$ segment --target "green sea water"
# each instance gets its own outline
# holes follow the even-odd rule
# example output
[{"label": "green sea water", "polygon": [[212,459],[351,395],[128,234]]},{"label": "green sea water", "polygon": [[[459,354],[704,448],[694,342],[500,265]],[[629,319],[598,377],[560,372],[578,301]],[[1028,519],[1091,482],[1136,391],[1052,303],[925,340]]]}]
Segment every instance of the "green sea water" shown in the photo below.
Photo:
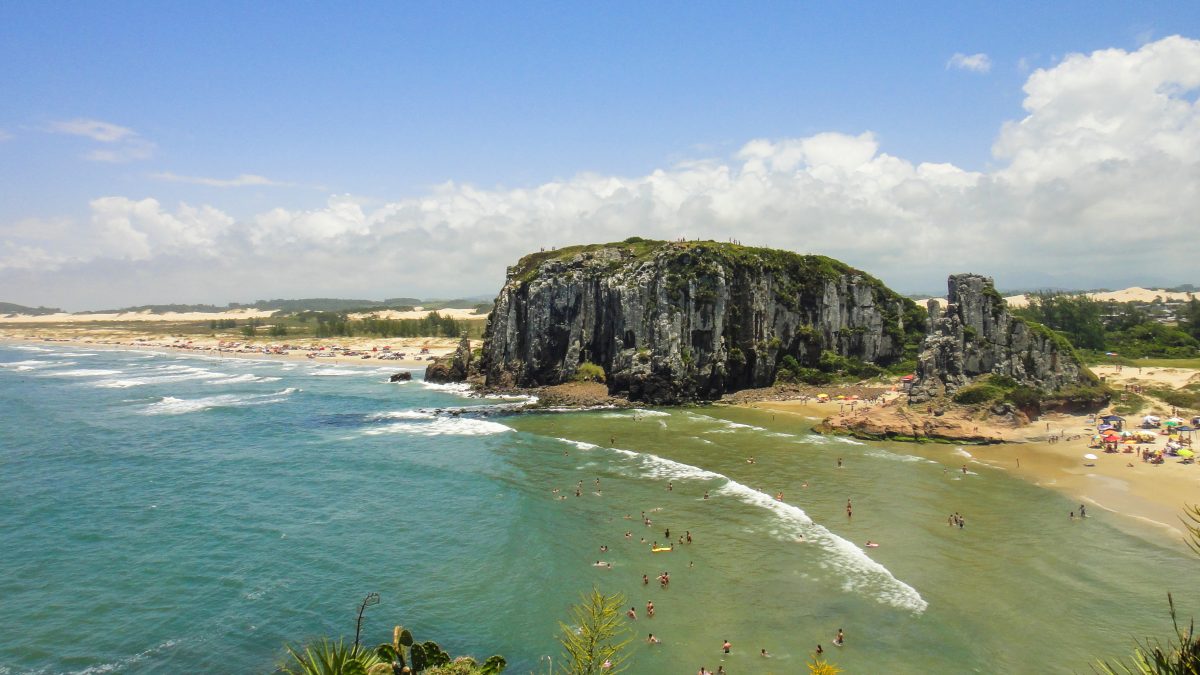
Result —
[{"label": "green sea water", "polygon": [[[1077,503],[972,461],[968,448],[866,443],[811,434],[812,419],[727,407],[516,414],[520,401],[469,398],[456,388],[386,382],[391,369],[36,345],[5,345],[0,357],[0,673],[267,673],[284,659],[283,644],[321,635],[353,636],[356,605],[367,592],[380,592],[382,603],[366,611],[366,642],[385,642],[398,622],[456,654],[506,655],[512,673],[543,672],[562,659],[555,638],[573,600],[592,587],[623,593],[639,617],[631,623],[633,673],[694,673],[702,666],[734,673],[798,673],[817,644],[848,673],[1086,673],[1095,657],[1127,655],[1136,636],[1168,634],[1167,591],[1186,615],[1200,608],[1191,576],[1199,561],[1171,536],[1098,509],[1083,521],[1066,518]],[[668,528],[676,550],[651,554],[649,543],[666,543]],[[963,528],[946,525],[954,511],[965,517]],[[839,627],[847,633],[845,647],[831,645]],[[666,589],[655,577],[670,572]]]}]

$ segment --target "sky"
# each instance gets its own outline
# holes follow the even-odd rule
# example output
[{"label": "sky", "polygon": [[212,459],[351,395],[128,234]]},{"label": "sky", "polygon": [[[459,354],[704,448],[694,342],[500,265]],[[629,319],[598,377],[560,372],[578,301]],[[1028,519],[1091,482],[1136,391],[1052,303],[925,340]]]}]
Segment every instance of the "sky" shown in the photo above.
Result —
[{"label": "sky", "polygon": [[113,2],[0,3],[0,301],[78,310],[161,303],[224,303],[295,297],[451,297],[495,294],[516,259],[540,248],[642,237],[729,240],[836,257],[907,293],[938,293],[951,272],[987,273],[1001,289],[1110,288],[1198,283],[1200,244],[1200,2],[1088,2],[1043,3],[419,3],[181,3]]}]

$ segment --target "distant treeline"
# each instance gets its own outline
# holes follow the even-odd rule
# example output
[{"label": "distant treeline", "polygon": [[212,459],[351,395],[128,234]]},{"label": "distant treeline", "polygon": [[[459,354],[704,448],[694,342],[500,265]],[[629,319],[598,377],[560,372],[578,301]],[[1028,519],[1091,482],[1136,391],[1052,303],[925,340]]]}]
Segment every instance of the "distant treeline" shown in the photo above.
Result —
[{"label": "distant treeline", "polygon": [[[248,309],[294,314],[305,312],[328,312],[361,313],[386,310],[410,311],[419,306],[429,310],[448,309],[473,309],[485,313],[491,310],[492,302],[477,298],[464,298],[448,300],[421,300],[416,298],[400,297],[380,301],[361,299],[317,298],[259,300],[253,303],[230,303],[225,306],[206,304],[164,304],[135,306],[116,309],[90,310],[79,314],[124,313],[150,312],[155,314],[203,312],[208,313],[218,313],[231,310]],[[0,313],[39,313],[46,314],[61,311],[53,308],[31,308],[0,302]],[[5,306],[17,309],[4,310]]]},{"label": "distant treeline", "polygon": [[1170,304],[1159,301],[1151,303],[1112,302],[1098,301],[1081,294],[1036,293],[1028,296],[1029,306],[1014,310],[1014,314],[1035,321],[1063,334],[1079,349],[1115,352],[1121,356],[1132,358],[1189,358],[1200,355],[1200,300],[1193,298],[1186,302]]},{"label": "distant treeline", "polygon": [[45,307],[40,306],[35,308],[12,303],[0,302],[0,314],[46,315],[50,314],[61,313],[62,309]]},{"label": "distant treeline", "polygon": [[316,325],[314,333],[316,337],[339,337],[362,336],[395,337],[457,337],[464,331],[475,338],[482,332],[482,321],[461,321],[433,312],[420,319],[384,319],[376,318],[350,319],[344,314],[328,312],[305,312],[294,317],[299,321],[304,322],[314,321]]}]

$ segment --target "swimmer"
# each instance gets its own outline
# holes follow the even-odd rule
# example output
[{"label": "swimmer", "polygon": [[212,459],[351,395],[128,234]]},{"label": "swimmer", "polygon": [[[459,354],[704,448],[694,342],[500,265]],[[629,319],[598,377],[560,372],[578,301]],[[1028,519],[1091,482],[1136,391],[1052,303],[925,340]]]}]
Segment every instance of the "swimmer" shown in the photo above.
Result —
[{"label": "swimmer", "polygon": [[686,541],[688,544],[692,543],[692,535],[691,537],[690,531],[685,531]]},{"label": "swimmer", "polygon": [[783,492],[781,491],[775,495],[775,499],[782,502],[784,498],[783,496]]},{"label": "swimmer", "polygon": [[709,499],[709,492],[707,491],[705,491],[703,497],[705,500]]},{"label": "swimmer", "polygon": [[609,550],[608,549],[607,545],[601,545],[599,548],[600,552],[606,552]]},{"label": "swimmer", "polygon": [[653,618],[655,610],[654,606],[652,601],[648,601],[646,606],[647,618]]},{"label": "swimmer", "polygon": [[647,643],[650,644],[660,644],[661,640],[655,637],[653,633],[648,634]]},{"label": "swimmer", "polygon": [[809,486],[808,482],[806,481],[804,481],[801,487],[804,488],[808,488]]},{"label": "swimmer", "polygon": [[664,537],[667,539],[670,539],[670,531],[668,527],[665,531]]},{"label": "swimmer", "polygon": [[756,462],[754,457],[750,457],[745,461],[750,464],[755,464]]},{"label": "swimmer", "polygon": [[963,474],[967,474],[968,472],[967,466],[968,465],[964,464],[961,469]]},{"label": "swimmer", "polygon": [[731,649],[731,644],[727,639],[723,641],[722,647],[724,654],[729,654]]},{"label": "swimmer", "polygon": [[875,543],[870,540],[867,540],[865,546],[872,548],[877,547],[880,545],[877,543]]},{"label": "swimmer", "polygon": [[629,618],[635,620],[637,619],[635,608],[631,606],[627,613],[626,613]]},{"label": "swimmer", "polygon": [[648,585],[649,581],[648,579],[648,575],[644,574],[643,575],[643,585]]},{"label": "swimmer", "polygon": [[840,456],[837,460],[837,468],[843,468],[843,460]]},{"label": "swimmer", "polygon": [[816,654],[819,655],[823,654],[823,650],[822,645],[818,644],[815,651]]},{"label": "swimmer", "polygon": [[764,647],[760,651],[760,656],[764,658],[770,658],[770,655]]},{"label": "swimmer", "polygon": [[673,483],[671,482],[669,482],[667,488],[668,491],[673,491]]},{"label": "swimmer", "polygon": [[843,629],[839,628],[835,639],[834,644],[840,647],[844,645],[844,636]]}]

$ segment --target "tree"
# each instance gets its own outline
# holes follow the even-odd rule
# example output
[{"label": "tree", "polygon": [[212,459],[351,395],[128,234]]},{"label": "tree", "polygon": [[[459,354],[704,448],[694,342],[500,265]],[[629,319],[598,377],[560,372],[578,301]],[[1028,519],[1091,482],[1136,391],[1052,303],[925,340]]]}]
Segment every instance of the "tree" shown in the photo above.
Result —
[{"label": "tree", "polygon": [[[1168,592],[1168,602],[1176,638],[1163,641],[1153,638],[1137,642],[1130,662],[1119,661],[1114,664],[1099,662],[1094,669],[1105,675],[1200,675],[1200,639],[1195,630],[1194,620],[1189,622],[1186,630],[1179,625],[1172,596]],[[1200,506],[1192,505],[1185,508],[1182,520],[1188,532],[1185,543],[1200,556]]]},{"label": "tree", "polygon": [[1193,338],[1200,340],[1200,301],[1195,296],[1191,296],[1188,302],[1177,311],[1177,321],[1180,328],[1184,330]]},{"label": "tree", "polygon": [[566,671],[572,675],[604,675],[618,673],[626,669],[626,662],[629,656],[625,651],[633,638],[624,636],[630,631],[620,610],[625,604],[624,594],[603,595],[595,586],[590,593],[581,594],[581,601],[572,607],[570,616],[573,626],[560,622],[560,636],[559,641],[563,648],[564,661],[568,664]]}]

